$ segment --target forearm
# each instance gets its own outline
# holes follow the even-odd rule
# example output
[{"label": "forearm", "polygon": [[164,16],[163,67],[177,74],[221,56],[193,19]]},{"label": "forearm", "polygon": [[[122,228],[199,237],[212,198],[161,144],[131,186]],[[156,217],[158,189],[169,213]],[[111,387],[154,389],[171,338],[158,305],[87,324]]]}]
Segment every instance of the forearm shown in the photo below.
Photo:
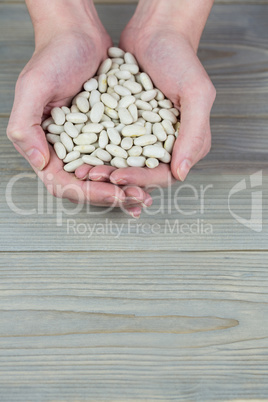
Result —
[{"label": "forearm", "polygon": [[45,36],[49,36],[62,31],[67,30],[86,27],[84,28],[87,29],[91,26],[95,26],[99,20],[92,0],[25,0],[35,31],[36,42],[40,42]]},{"label": "forearm", "polygon": [[157,24],[162,28],[175,28],[182,34],[188,37],[191,42],[193,47],[197,50],[202,33],[209,15],[214,2],[214,0],[139,0],[139,3],[135,15],[137,17],[136,22],[140,27],[148,25],[152,23]]}]

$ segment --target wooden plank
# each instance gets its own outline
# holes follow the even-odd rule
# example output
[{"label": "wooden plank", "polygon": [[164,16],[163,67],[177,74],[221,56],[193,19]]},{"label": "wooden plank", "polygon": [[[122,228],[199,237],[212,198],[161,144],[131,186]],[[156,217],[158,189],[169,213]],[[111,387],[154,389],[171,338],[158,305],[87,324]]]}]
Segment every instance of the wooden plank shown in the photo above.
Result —
[{"label": "wooden plank", "polygon": [[0,379],[1,401],[35,401],[39,400],[90,401],[134,401],[139,400],[188,401],[266,400],[268,390],[267,379],[267,357],[268,337],[267,314],[268,253],[216,253],[138,252],[126,253],[86,252],[78,253],[2,253],[0,263]]},{"label": "wooden plank", "polygon": [[[131,220],[120,210],[109,211],[89,206],[70,215],[75,205],[56,199],[52,199],[38,182],[27,163],[16,151],[4,135],[4,128],[8,119],[0,119],[2,136],[0,157],[1,191],[0,209],[1,217],[1,231],[0,238],[1,250],[114,250],[118,249],[125,250],[212,250],[267,249],[267,211],[268,205],[266,192],[268,181],[267,144],[268,138],[266,120],[249,122],[245,119],[213,119],[214,145],[210,154],[194,168],[185,184],[177,183],[170,189],[157,191],[153,194],[154,204],[148,211],[144,212],[140,221]],[[251,213],[251,191],[249,181],[249,175],[262,169],[263,185],[255,190],[263,190],[263,232],[256,233],[236,221],[228,209],[228,196],[233,186],[245,178],[247,182],[248,189],[237,194],[231,200],[231,211],[249,220]],[[5,196],[8,188],[11,194]]]},{"label": "wooden plank", "polygon": [[[232,116],[263,117],[267,118],[268,114],[267,94],[268,90],[268,75],[267,71],[268,57],[267,49],[268,45],[267,14],[267,6],[225,6],[215,5],[202,38],[199,54],[202,61],[217,89],[217,98],[211,115],[224,117],[227,115]],[[1,66],[0,79],[0,93],[4,95],[0,99],[0,114],[8,114],[12,106],[15,82],[19,73],[33,52],[33,30],[25,6],[19,4],[11,6],[3,3],[0,7],[0,19],[1,33],[0,44],[1,48],[0,59]],[[98,5],[99,14],[116,44],[125,24],[131,16],[134,10],[134,5],[108,6]]]}]

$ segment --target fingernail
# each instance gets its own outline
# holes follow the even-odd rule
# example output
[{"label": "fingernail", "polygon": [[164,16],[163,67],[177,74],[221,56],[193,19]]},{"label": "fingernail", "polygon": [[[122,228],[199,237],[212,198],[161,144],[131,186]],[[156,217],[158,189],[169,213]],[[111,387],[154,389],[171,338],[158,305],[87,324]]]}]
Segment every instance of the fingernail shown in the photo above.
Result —
[{"label": "fingernail", "polygon": [[127,211],[129,215],[130,215],[135,219],[139,219],[141,214],[142,213],[140,213],[136,215],[133,214],[135,213],[128,211]]},{"label": "fingernail", "polygon": [[98,181],[104,178],[104,176],[99,176],[89,175],[89,179],[93,181]]},{"label": "fingernail", "polygon": [[31,164],[40,171],[43,170],[46,164],[45,159],[41,152],[37,149],[35,148],[33,148],[26,152],[27,157],[28,157]]},{"label": "fingernail", "polygon": [[190,162],[188,160],[184,160],[180,165],[180,166],[177,171],[177,173],[179,177],[180,180],[183,181],[185,180],[190,170],[191,166]]},{"label": "fingernail", "polygon": [[124,179],[120,179],[115,181],[114,179],[113,182],[114,184],[123,185],[127,184],[127,181]]}]

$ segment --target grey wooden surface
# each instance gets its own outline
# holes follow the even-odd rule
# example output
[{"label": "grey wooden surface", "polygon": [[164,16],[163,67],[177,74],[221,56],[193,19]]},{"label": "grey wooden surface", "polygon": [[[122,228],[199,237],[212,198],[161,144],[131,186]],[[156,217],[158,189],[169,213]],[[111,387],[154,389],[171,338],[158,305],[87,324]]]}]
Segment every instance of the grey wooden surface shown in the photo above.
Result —
[{"label": "grey wooden surface", "polygon": [[[185,184],[176,184],[162,194],[156,193],[153,207],[135,222],[118,210],[106,212],[96,207],[84,208],[76,215],[71,214],[72,205],[52,198],[34,176],[25,160],[19,156],[4,135],[12,102],[16,77],[33,52],[33,31],[23,1],[0,1],[0,129],[1,133],[0,188],[0,401],[209,401],[268,400],[267,327],[268,200],[268,127],[268,69],[268,1],[220,0],[214,7],[202,38],[199,54],[217,89],[217,99],[212,112],[213,145],[211,153],[192,170]],[[123,27],[134,11],[135,5],[99,5],[98,11],[116,44]],[[263,226],[261,232],[255,232],[235,220],[231,212],[249,220],[252,211],[251,194],[258,190],[263,192]],[[228,196],[233,186],[245,179],[248,188],[233,196],[228,209]],[[250,174],[262,172],[262,186],[250,189]],[[207,190],[202,202],[202,191],[207,185]],[[58,213],[64,206],[69,212]]]}]

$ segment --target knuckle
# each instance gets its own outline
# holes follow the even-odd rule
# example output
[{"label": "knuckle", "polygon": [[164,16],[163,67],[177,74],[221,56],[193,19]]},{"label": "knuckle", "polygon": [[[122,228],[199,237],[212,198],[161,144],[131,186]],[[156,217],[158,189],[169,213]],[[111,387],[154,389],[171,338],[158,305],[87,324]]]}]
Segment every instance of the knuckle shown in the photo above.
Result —
[{"label": "knuckle", "polygon": [[7,136],[10,141],[14,143],[20,142],[23,141],[24,137],[24,135],[22,131],[17,126],[9,124],[7,128]]}]

